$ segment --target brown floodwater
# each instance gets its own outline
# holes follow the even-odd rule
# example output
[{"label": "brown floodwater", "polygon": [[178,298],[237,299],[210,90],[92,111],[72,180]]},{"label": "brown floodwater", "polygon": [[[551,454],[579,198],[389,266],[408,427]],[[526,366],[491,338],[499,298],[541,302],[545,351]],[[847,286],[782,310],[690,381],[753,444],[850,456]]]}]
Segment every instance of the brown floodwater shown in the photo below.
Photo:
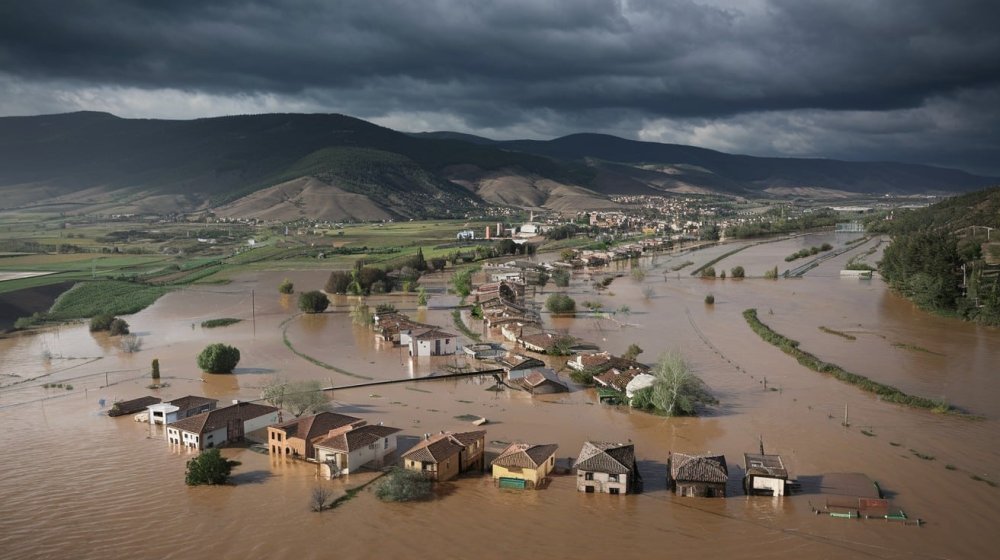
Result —
[{"label": "brown floodwater", "polygon": [[[402,428],[401,448],[428,431],[469,429],[463,413],[488,417],[488,441],[554,442],[564,465],[587,439],[634,441],[647,491],[638,496],[614,497],[577,494],[572,476],[557,476],[545,491],[498,491],[487,478],[470,477],[440,486],[434,500],[413,504],[382,504],[367,490],[335,510],[317,514],[309,510],[309,493],[318,483],[341,489],[352,481],[318,482],[314,466],[231,448],[224,453],[244,463],[235,470],[235,487],[187,488],[182,481],[187,453],[169,449],[161,433],[126,417],[111,419],[101,413],[113,399],[147,395],[149,361],[158,357],[167,387],[154,393],[166,398],[198,393],[223,400],[256,398],[270,378],[319,379],[336,387],[371,379],[421,377],[468,363],[461,357],[413,360],[350,322],[351,298],[337,297],[323,316],[295,316],[295,299],[277,294],[276,286],[287,275],[299,289],[321,288],[326,275],[314,271],[246,274],[228,285],[197,287],[172,293],[127,320],[144,341],[141,352],[126,354],[106,335],[92,335],[82,323],[0,340],[0,444],[7,458],[0,484],[0,558],[363,558],[413,556],[501,558],[528,546],[533,556],[560,558],[686,556],[696,558],[993,558],[1000,541],[994,529],[1000,490],[972,477],[1000,481],[1000,382],[997,372],[1000,331],[925,314],[875,280],[840,279],[838,272],[848,259],[878,244],[874,239],[792,280],[705,280],[689,276],[690,270],[733,249],[734,245],[641,260],[647,274],[641,282],[630,276],[627,264],[575,273],[569,294],[620,311],[613,317],[545,320],[549,327],[565,330],[619,354],[632,342],[646,350],[639,359],[651,364],[663,350],[678,349],[721,402],[698,418],[665,418],[596,404],[593,392],[576,387],[569,394],[541,396],[488,391],[490,380],[471,378],[334,391],[335,410]],[[807,484],[824,472],[867,472],[909,515],[927,521],[922,527],[813,515],[824,498],[808,492],[781,499],[741,496],[742,452],[755,451],[760,436],[768,451],[782,454],[793,476]],[[748,307],[758,308],[761,319],[817,356],[910,393],[946,400],[982,418],[939,415],[883,403],[862,391],[802,367],[750,331],[740,314]],[[730,499],[674,498],[665,489],[665,462],[668,451],[724,453],[731,464]],[[818,234],[749,247],[715,265],[717,271],[743,265],[751,275],[761,274],[800,248],[828,242],[839,248],[850,237]],[[193,359],[206,343],[219,341],[239,346],[243,357],[234,375],[202,374]],[[416,311],[416,296],[382,296],[418,319],[455,330],[448,310]],[[610,271],[624,273],[602,294],[594,294],[589,277]],[[207,330],[199,322],[220,316],[244,319],[234,326]],[[432,294],[442,291],[445,276],[424,280]],[[535,296],[539,304],[555,289],[551,284]],[[820,326],[852,335],[855,341],[823,331]],[[676,273],[670,269],[689,260],[696,263]],[[708,292],[717,297],[714,307],[703,304]],[[42,388],[42,384],[72,384],[72,388]],[[846,405],[851,425],[842,425]]]}]

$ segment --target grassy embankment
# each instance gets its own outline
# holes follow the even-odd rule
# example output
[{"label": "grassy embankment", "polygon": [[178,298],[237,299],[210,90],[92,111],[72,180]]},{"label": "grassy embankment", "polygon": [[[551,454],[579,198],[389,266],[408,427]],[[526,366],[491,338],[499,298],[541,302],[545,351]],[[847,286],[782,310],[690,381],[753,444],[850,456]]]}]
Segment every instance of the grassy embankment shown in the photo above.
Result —
[{"label": "grassy embankment", "polygon": [[747,309],[742,314],[753,331],[767,342],[777,347],[787,354],[795,358],[802,365],[817,372],[829,374],[841,381],[857,386],[863,390],[874,394],[884,401],[932,411],[936,413],[954,413],[958,411],[946,402],[907,394],[894,387],[876,382],[864,376],[847,371],[835,364],[823,362],[814,355],[799,349],[799,342],[788,338],[776,332],[759,320],[756,309]]}]

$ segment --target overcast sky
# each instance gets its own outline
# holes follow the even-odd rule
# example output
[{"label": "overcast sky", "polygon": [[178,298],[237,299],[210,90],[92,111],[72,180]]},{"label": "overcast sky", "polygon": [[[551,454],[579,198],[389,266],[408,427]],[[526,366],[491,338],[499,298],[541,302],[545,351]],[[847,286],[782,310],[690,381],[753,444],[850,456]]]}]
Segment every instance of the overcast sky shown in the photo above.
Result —
[{"label": "overcast sky", "polygon": [[125,117],[185,118],[259,112],[338,112],[406,131],[453,130],[499,138],[551,138],[575,132],[604,132],[634,139],[680,143],[755,155],[821,156],[857,160],[894,160],[942,165],[1000,176],[1000,3],[993,0],[494,0],[400,0],[396,1],[248,0],[36,0],[0,2],[0,115],[26,115],[96,109]]}]

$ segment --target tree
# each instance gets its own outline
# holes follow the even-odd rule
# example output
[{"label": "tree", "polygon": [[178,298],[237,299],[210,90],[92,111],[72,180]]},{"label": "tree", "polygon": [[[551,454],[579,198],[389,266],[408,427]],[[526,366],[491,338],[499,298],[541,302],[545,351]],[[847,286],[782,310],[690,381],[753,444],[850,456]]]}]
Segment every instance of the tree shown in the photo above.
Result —
[{"label": "tree", "polygon": [[574,299],[564,294],[555,293],[549,296],[546,301],[546,308],[553,313],[571,313],[575,312],[576,303]]},{"label": "tree", "polygon": [[288,385],[287,381],[276,375],[262,388],[261,398],[272,406],[279,408],[283,408],[286,392],[287,394]]},{"label": "tree", "polygon": [[151,365],[152,371],[151,376],[154,381],[159,381],[160,378],[159,363],[158,359],[153,359]]},{"label": "tree", "polygon": [[726,271],[724,270],[723,269],[720,273],[720,278],[724,280],[725,278],[726,280]]},{"label": "tree", "polygon": [[300,294],[298,301],[298,306],[300,310],[306,313],[320,313],[326,310],[329,305],[329,301],[325,294],[319,291],[310,291]]},{"label": "tree", "polygon": [[366,326],[373,324],[373,318],[368,305],[363,302],[362,301],[352,307],[350,314],[352,322],[357,325]]},{"label": "tree", "polygon": [[778,277],[778,267],[776,266],[772,269],[765,271],[764,277],[767,279],[772,279],[776,280]]},{"label": "tree", "polygon": [[418,271],[423,271],[427,270],[427,263],[425,258],[422,252],[422,247],[418,247],[418,251],[412,260],[411,266]]},{"label": "tree", "polygon": [[325,291],[329,293],[342,294],[347,293],[348,287],[352,281],[352,276],[350,272],[346,271],[332,271],[325,286]]},{"label": "tree", "polygon": [[546,272],[542,271],[537,274],[536,281],[536,285],[542,288],[547,284],[550,278]]},{"label": "tree", "polygon": [[550,345],[545,348],[545,353],[554,356],[566,356],[572,354],[572,347],[576,344],[577,339],[568,335],[562,335],[554,338],[550,344]]},{"label": "tree", "polygon": [[288,384],[287,390],[284,395],[284,408],[289,411],[296,417],[298,417],[308,412],[312,413],[320,411],[327,406],[328,402],[322,390],[322,386],[319,381],[312,380],[292,383]]},{"label": "tree", "polygon": [[426,306],[428,303],[428,298],[426,290],[424,287],[420,287],[418,291],[418,301],[417,299],[418,306]]},{"label": "tree", "polygon": [[430,264],[432,268],[436,271],[440,271],[444,269],[447,263],[445,258],[436,257],[431,259],[430,260]]},{"label": "tree", "polygon": [[701,277],[706,278],[716,278],[716,272],[714,268],[710,266],[706,268],[701,271]]},{"label": "tree", "polygon": [[111,322],[109,326],[109,335],[116,336],[129,334],[129,324],[125,320],[118,318],[114,318]]},{"label": "tree", "polygon": [[704,302],[709,305],[713,305],[715,302],[715,298],[713,294],[709,294],[705,296]]},{"label": "tree", "polygon": [[196,457],[188,461],[186,466],[185,481],[186,485],[220,485],[226,483],[234,466],[240,466],[240,462],[223,458],[218,448],[212,448],[202,452]]},{"label": "tree", "polygon": [[98,314],[91,318],[89,330],[92,332],[105,331],[109,330],[112,322],[117,318],[111,314]]},{"label": "tree", "polygon": [[643,349],[636,344],[632,342],[629,346],[626,351],[621,357],[626,360],[635,361],[639,354],[643,353]]},{"label": "tree", "polygon": [[570,272],[564,269],[560,268],[555,270],[554,270],[551,277],[553,281],[557,287],[568,287],[570,282]]},{"label": "tree", "polygon": [[731,274],[732,278],[745,278],[745,269],[741,266],[736,266],[731,269]]},{"label": "tree", "polygon": [[642,267],[638,265],[634,265],[631,269],[631,274],[632,278],[638,282],[642,282],[646,276],[646,271]]},{"label": "tree", "polygon": [[197,365],[204,371],[208,373],[231,373],[240,360],[240,351],[235,347],[220,343],[216,343],[208,346],[197,356]]},{"label": "tree", "polygon": [[560,253],[560,257],[561,261],[568,263],[574,259],[576,255],[576,251],[572,249],[566,248],[568,249],[563,249]]},{"label": "tree", "polygon": [[638,408],[652,408],[668,416],[693,415],[696,411],[696,405],[715,402],[700,380],[692,374],[682,356],[676,350],[663,354],[651,373],[657,378],[653,384],[638,402],[634,399],[632,404]]},{"label": "tree", "polygon": [[328,488],[321,485],[317,485],[312,489],[310,502],[312,510],[316,512],[321,512],[330,507],[329,502],[333,495],[332,491]]},{"label": "tree", "polygon": [[431,479],[419,472],[411,471],[394,466],[382,479],[377,482],[374,491],[377,498],[383,501],[403,502],[424,499],[430,496],[433,492]]},{"label": "tree", "polygon": [[127,334],[122,336],[120,343],[122,350],[127,353],[135,353],[142,349],[142,339],[134,334]]},{"label": "tree", "polygon": [[278,289],[279,293],[284,294],[292,294],[294,291],[294,284],[286,277],[280,285]]},{"label": "tree", "polygon": [[455,292],[463,298],[468,296],[471,292],[472,288],[472,272],[469,268],[464,270],[453,273],[451,282]]}]

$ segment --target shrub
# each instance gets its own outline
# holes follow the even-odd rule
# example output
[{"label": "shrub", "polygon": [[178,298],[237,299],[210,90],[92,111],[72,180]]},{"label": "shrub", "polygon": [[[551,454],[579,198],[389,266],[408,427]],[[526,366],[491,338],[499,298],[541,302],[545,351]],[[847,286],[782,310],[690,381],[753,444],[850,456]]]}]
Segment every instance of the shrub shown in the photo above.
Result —
[{"label": "shrub", "polygon": [[745,278],[745,269],[741,266],[735,266],[730,271],[732,278]]},{"label": "shrub", "polygon": [[545,306],[551,313],[571,313],[575,312],[576,302],[570,297],[564,294],[552,294],[547,298]]},{"label": "shrub", "polygon": [[158,359],[153,359],[151,365],[152,371],[151,376],[154,381],[158,381],[160,378],[159,363]]},{"label": "shrub", "polygon": [[352,281],[352,274],[346,271],[332,271],[325,286],[325,291],[329,293],[342,294],[347,293],[348,288]]},{"label": "shrub", "polygon": [[294,291],[294,284],[286,277],[280,285],[278,289],[279,293],[284,294],[292,294]]},{"label": "shrub", "polygon": [[111,335],[116,336],[125,335],[129,333],[129,327],[128,323],[124,320],[119,318],[114,318],[111,322],[108,330]]},{"label": "shrub", "polygon": [[237,348],[221,343],[216,343],[208,346],[197,356],[197,365],[204,371],[210,373],[231,373],[240,360],[240,352]]},{"label": "shrub", "polygon": [[456,293],[462,297],[466,297],[471,293],[472,287],[472,269],[467,269],[453,273],[451,283]]},{"label": "shrub", "polygon": [[329,301],[325,294],[319,291],[314,290],[300,294],[298,302],[298,308],[305,313],[320,313],[326,310],[329,305]]},{"label": "shrub", "polygon": [[105,331],[109,330],[112,322],[117,318],[111,314],[105,314],[101,313],[91,318],[89,330],[92,332]]},{"label": "shrub", "polygon": [[237,323],[241,322],[241,319],[231,318],[220,318],[218,319],[212,319],[201,322],[200,326],[203,328],[213,328],[229,326]]},{"label": "shrub", "polygon": [[377,498],[384,501],[403,502],[425,499],[432,494],[432,481],[422,473],[394,467],[376,484],[374,492]]},{"label": "shrub", "polygon": [[776,280],[778,277],[778,268],[776,265],[774,268],[769,270],[765,271],[764,277],[767,279],[772,279]]},{"label": "shrub", "polygon": [[428,303],[428,297],[425,288],[420,287],[418,294],[418,301],[417,299],[418,306],[426,306]]},{"label": "shrub", "polygon": [[569,271],[560,268],[553,271],[551,277],[554,283],[558,287],[568,287],[570,282],[570,275]]},{"label": "shrub", "polygon": [[716,278],[716,272],[714,267],[709,266],[701,271],[701,276],[705,278]]},{"label": "shrub", "polygon": [[229,460],[221,456],[219,449],[213,448],[203,452],[196,457],[188,461],[186,466],[185,481],[186,485],[218,485],[226,483],[233,467],[240,465],[238,461]]},{"label": "shrub", "polygon": [[622,358],[628,360],[635,361],[639,354],[643,353],[643,349],[636,344],[632,342],[629,346],[626,351],[622,356]]},{"label": "shrub", "polygon": [[142,339],[134,334],[129,334],[122,336],[120,343],[122,350],[127,353],[134,353],[139,351],[142,346]]},{"label": "shrub", "polygon": [[705,296],[704,302],[707,304],[712,305],[715,303],[715,299],[713,294],[709,294]]}]

